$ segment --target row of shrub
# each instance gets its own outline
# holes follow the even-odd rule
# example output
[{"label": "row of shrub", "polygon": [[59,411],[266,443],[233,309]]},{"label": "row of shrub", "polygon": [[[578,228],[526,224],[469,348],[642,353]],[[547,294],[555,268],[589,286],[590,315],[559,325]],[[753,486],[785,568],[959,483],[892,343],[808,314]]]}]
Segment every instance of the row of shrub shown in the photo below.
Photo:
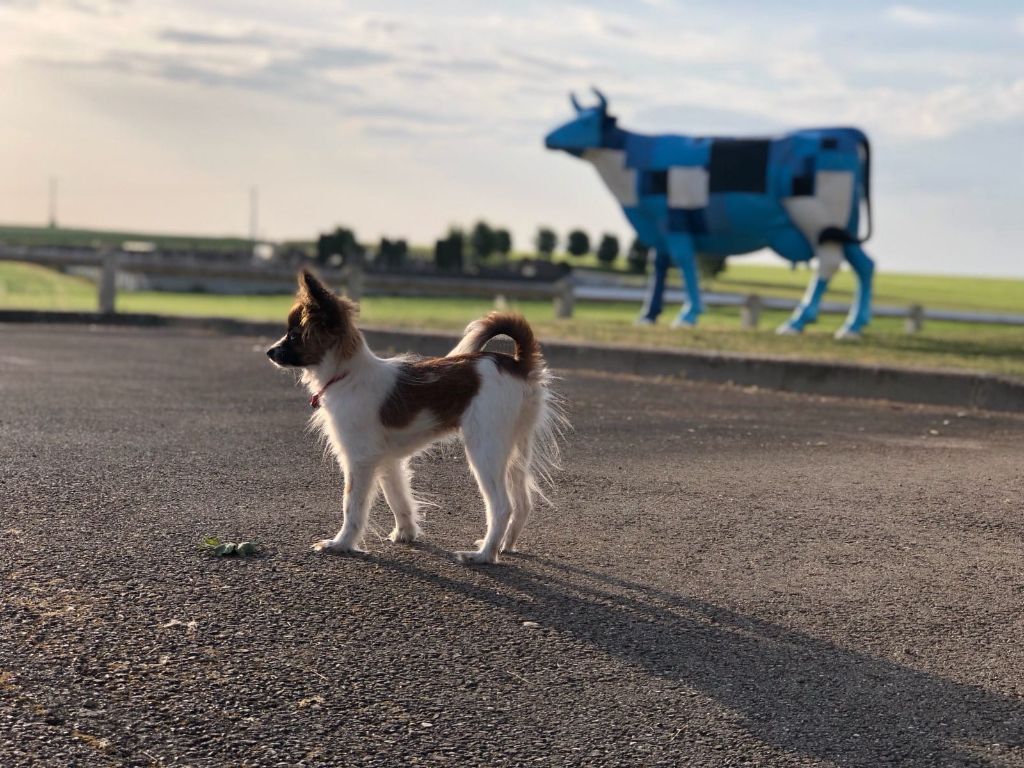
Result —
[{"label": "row of shrub", "polygon": [[[444,236],[435,242],[432,253],[424,252],[414,253],[405,239],[382,238],[375,247],[360,244],[353,229],[339,227],[333,232],[322,234],[316,243],[316,261],[322,265],[336,265],[356,259],[383,270],[398,271],[411,267],[414,261],[421,265],[432,260],[433,267],[441,271],[461,273],[488,267],[500,267],[508,262],[513,251],[513,240],[508,228],[494,227],[484,221],[479,221],[469,229],[453,225]],[[649,247],[635,238],[624,253],[618,237],[613,234],[603,234],[595,243],[583,229],[572,229],[562,238],[550,227],[539,227],[533,239],[533,251],[538,259],[552,261],[561,244],[564,253],[576,260],[581,260],[593,253],[600,265],[612,270],[624,256],[626,266],[630,271],[641,274],[647,271]],[[710,277],[725,269],[724,259],[701,257],[699,263],[702,273]]]},{"label": "row of shrub", "polygon": [[[484,220],[467,229],[453,225],[444,236],[436,241],[433,256],[436,267],[449,271],[461,271],[471,266],[498,265],[509,258],[513,250],[513,239],[508,228],[493,227]],[[401,269],[414,255],[405,239],[382,238],[376,246],[361,244],[352,228],[340,227],[334,231],[322,234],[316,244],[316,261],[323,265],[342,263],[354,258],[367,260],[384,269]],[[564,253],[580,260],[592,253],[600,264],[613,268],[623,254],[619,238],[613,234],[604,234],[595,242],[583,229],[572,229],[562,238],[550,227],[540,227],[535,234],[532,245],[537,258],[552,261],[562,244]],[[647,260],[647,247],[635,240],[625,254],[629,266],[633,271],[644,272]]]}]

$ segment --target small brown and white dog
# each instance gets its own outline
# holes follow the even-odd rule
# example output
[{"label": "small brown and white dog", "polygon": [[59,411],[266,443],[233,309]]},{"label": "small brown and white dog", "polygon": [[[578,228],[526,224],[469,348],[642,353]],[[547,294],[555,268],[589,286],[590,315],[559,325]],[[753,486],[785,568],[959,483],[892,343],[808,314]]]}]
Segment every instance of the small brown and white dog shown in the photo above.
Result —
[{"label": "small brown and white dog", "polygon": [[[545,478],[557,459],[556,431],[562,419],[549,386],[551,377],[530,326],[521,315],[494,312],[470,324],[458,345],[444,358],[399,357],[384,359],[372,354],[355,323],[356,305],[334,294],[308,270],[301,271],[296,301],[288,316],[286,335],[266,351],[276,366],[300,368],[302,381],[312,394],[313,422],[324,434],[345,475],[342,528],[333,538],[316,542],[314,549],[342,553],[360,552],[369,512],[379,486],[396,519],[391,541],[414,542],[421,535],[418,504],[411,492],[409,458],[441,438],[461,431],[469,463],[486,504],[487,532],[475,551],[457,552],[459,560],[469,563],[494,563],[500,551],[514,551],[539,490],[538,478]],[[503,334],[515,342],[515,355],[483,351],[488,341]]]}]

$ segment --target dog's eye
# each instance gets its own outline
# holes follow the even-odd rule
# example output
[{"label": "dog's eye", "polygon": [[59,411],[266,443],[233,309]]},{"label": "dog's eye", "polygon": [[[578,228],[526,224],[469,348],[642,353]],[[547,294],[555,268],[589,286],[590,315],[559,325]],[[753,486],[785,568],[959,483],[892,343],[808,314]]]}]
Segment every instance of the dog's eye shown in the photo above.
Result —
[{"label": "dog's eye", "polygon": [[288,332],[287,336],[288,340],[293,341],[297,340],[301,335],[299,329],[293,329]]}]

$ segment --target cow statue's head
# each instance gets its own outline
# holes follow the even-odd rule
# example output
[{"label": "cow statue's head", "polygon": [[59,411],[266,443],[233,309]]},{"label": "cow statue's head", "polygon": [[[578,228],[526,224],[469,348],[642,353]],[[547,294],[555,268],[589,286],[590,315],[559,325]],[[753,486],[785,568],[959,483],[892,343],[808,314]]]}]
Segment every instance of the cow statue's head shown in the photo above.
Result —
[{"label": "cow statue's head", "polygon": [[565,151],[578,156],[588,149],[597,148],[607,145],[610,134],[616,130],[616,119],[607,113],[607,98],[594,87],[593,90],[599,102],[593,107],[582,107],[574,95],[570,93],[570,100],[577,114],[575,118],[549,133],[545,139],[545,148]]}]

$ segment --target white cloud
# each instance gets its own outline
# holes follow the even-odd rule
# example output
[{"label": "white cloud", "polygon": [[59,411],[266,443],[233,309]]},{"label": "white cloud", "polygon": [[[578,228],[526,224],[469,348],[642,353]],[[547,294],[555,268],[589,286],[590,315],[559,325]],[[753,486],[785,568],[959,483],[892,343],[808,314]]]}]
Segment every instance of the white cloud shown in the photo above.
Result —
[{"label": "white cloud", "polygon": [[949,13],[922,9],[914,6],[904,5],[895,5],[887,8],[884,13],[885,18],[898,24],[909,27],[923,29],[930,29],[954,26],[966,20],[961,15]]}]

